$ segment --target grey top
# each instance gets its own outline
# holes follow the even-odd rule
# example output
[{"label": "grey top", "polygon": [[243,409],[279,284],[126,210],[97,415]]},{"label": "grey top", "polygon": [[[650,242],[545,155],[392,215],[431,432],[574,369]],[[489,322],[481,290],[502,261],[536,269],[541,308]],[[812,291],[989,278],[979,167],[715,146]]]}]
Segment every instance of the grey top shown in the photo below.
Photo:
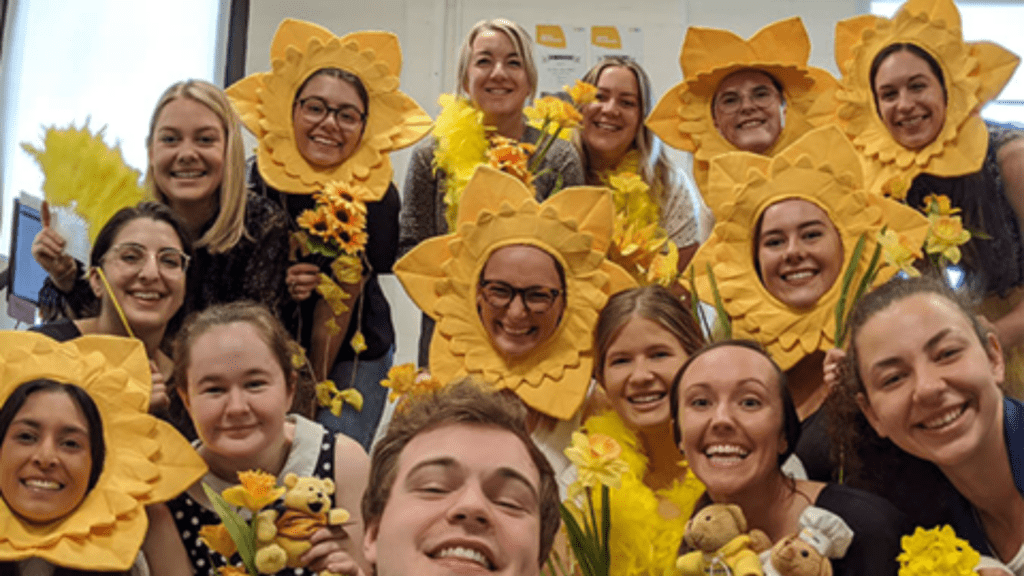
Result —
[{"label": "grey top", "polygon": [[[445,211],[443,180],[445,176],[442,170],[435,171],[433,165],[434,154],[437,144],[436,138],[432,137],[417,145],[412,152],[404,188],[400,221],[399,254],[405,254],[424,239],[448,233]],[[584,179],[582,165],[576,152],[569,142],[559,138],[551,147],[544,158],[539,171],[551,169],[533,180],[539,202],[550,196],[561,174],[562,187],[583,185]],[[535,143],[541,135],[540,130],[527,125],[522,142]]]}]

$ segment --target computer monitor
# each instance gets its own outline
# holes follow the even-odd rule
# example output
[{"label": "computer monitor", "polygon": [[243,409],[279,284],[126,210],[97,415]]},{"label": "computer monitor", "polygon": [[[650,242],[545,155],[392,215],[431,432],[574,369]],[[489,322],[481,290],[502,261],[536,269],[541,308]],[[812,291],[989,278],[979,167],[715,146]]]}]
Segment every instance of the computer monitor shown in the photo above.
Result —
[{"label": "computer monitor", "polygon": [[31,253],[32,241],[42,228],[40,209],[41,201],[23,193],[20,198],[15,199],[12,223],[12,232],[9,267],[8,315],[18,321],[30,324],[34,322],[39,292],[47,275],[46,271],[36,262]]}]

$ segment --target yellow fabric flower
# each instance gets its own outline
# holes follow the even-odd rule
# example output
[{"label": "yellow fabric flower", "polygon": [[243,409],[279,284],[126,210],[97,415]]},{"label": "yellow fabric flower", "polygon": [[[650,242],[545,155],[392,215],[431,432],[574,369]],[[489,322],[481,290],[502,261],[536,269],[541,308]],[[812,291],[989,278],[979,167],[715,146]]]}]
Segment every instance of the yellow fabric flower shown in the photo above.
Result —
[{"label": "yellow fabric flower", "polygon": [[679,276],[678,267],[679,256],[677,246],[672,242],[666,242],[667,253],[660,253],[656,255],[647,271],[646,279],[648,283],[656,283],[668,288],[677,281]]},{"label": "yellow fabric flower", "polygon": [[525,114],[532,124],[539,128],[546,127],[549,132],[553,133],[560,129],[571,129],[579,127],[582,120],[582,114],[571,103],[554,96],[547,96],[537,99],[533,106],[524,108]]},{"label": "yellow fabric flower", "polygon": [[961,212],[960,208],[952,207],[950,198],[945,195],[926,195],[923,199],[925,213],[929,215],[944,216],[950,216]]},{"label": "yellow fabric flower", "polygon": [[910,187],[910,182],[906,177],[900,176],[893,176],[884,182],[881,188],[881,193],[885,196],[901,201],[905,199]]},{"label": "yellow fabric flower", "polygon": [[[763,344],[783,369],[788,369],[809,353],[833,348],[836,327],[835,308],[842,293],[842,276],[851,264],[852,252],[862,235],[866,242],[852,282],[857,283],[863,277],[878,240],[878,232],[884,227],[907,236],[911,245],[922,245],[928,229],[927,219],[918,211],[887,198],[864,191],[859,155],[839,128],[829,126],[812,131],[772,159],[744,152],[729,153],[713,161],[706,198],[716,217],[716,224],[710,238],[698,251],[691,263],[699,298],[713,305],[714,299],[707,270],[711,267],[735,337],[755,339]],[[758,274],[755,260],[756,227],[765,209],[771,205],[789,198],[808,200],[827,214],[839,233],[844,259],[839,278],[810,309],[797,309],[781,302],[766,289]],[[878,271],[876,285],[896,274],[896,267],[884,266]],[[688,270],[682,277],[691,277]]]},{"label": "yellow fabric flower", "polygon": [[333,337],[338,336],[341,332],[341,327],[337,323],[336,319],[332,317],[325,321],[324,325],[326,329],[329,336]]},{"label": "yellow fabric flower", "polygon": [[105,128],[92,133],[87,120],[81,129],[72,124],[62,130],[50,125],[44,132],[42,149],[38,149],[27,143],[22,143],[22,147],[39,165],[44,175],[43,194],[51,207],[66,206],[71,208],[88,223],[89,239],[93,244],[100,230],[117,211],[125,207],[132,206],[151,196],[139,183],[141,173],[125,163],[119,146],[109,148],[103,140]]},{"label": "yellow fabric flower", "polygon": [[[515,178],[485,166],[480,168],[464,191],[455,233],[425,240],[396,263],[393,270],[412,299],[427,314],[437,321],[430,348],[430,373],[442,383],[467,375],[514,391],[530,408],[559,419],[569,419],[582,403],[589,385],[593,358],[590,339],[598,313],[611,293],[636,285],[624,270],[605,259],[613,226],[612,202],[606,189],[590,187],[568,187],[538,205],[534,191]],[[554,334],[532,353],[519,361],[509,362],[494,348],[476,310],[476,287],[483,266],[493,251],[514,243],[539,247],[558,261],[565,272],[566,300],[565,312]]]},{"label": "yellow fabric flower", "polygon": [[339,316],[351,309],[345,302],[351,295],[346,292],[329,276],[323,273],[319,273],[319,282],[315,290],[321,295],[331,308],[334,316]]},{"label": "yellow fabric flower", "polygon": [[[670,487],[655,491],[644,484],[643,479],[648,471],[648,458],[636,433],[623,423],[613,410],[587,419],[583,427],[587,432],[605,434],[616,440],[621,448],[620,457],[629,467],[620,477],[622,486],[610,491],[611,530],[609,545],[611,553],[611,575],[657,575],[675,573],[666,571],[674,569],[677,553],[685,528],[685,519],[690,517],[695,504],[704,491],[704,487],[687,466],[685,460],[680,464],[686,475],[673,481]],[[595,501],[597,507],[600,514],[599,502]]]},{"label": "yellow fabric flower", "polygon": [[353,285],[357,284],[361,281],[363,268],[361,258],[353,255],[343,254],[334,259],[331,264],[331,270],[335,279],[342,284]]},{"label": "yellow fabric flower", "polygon": [[[1019,62],[1016,55],[991,42],[964,42],[959,13],[953,0],[907,0],[891,20],[869,14],[840,21],[836,27],[834,54],[842,77],[841,86],[836,95],[839,104],[836,120],[864,157],[868,191],[877,192],[891,178],[897,176],[910,180],[920,172],[949,177],[976,172],[981,168],[988,146],[988,132],[982,119],[977,113],[985,103],[997,96],[1009,80]],[[871,65],[877,54],[890,44],[908,42],[923,49],[936,59],[943,72],[947,100],[945,121],[942,130],[933,142],[918,150],[907,150],[894,139],[878,114],[871,85]]]},{"label": "yellow fabric flower", "polygon": [[337,224],[332,213],[326,205],[318,205],[312,210],[305,210],[296,219],[297,224],[311,234],[325,241],[329,241],[334,237]]},{"label": "yellow fabric flower", "polygon": [[96,404],[102,423],[106,452],[101,473],[95,485],[72,512],[58,521],[42,526],[29,522],[13,512],[6,502],[0,499],[0,561],[16,561],[31,557],[38,557],[67,568],[92,571],[127,571],[133,563],[145,537],[148,522],[144,506],[172,499],[200,479],[206,471],[206,464],[187,441],[168,424],[147,414],[152,385],[148,359],[141,341],[111,336],[86,335],[61,344],[41,334],[19,331],[0,334],[0,405],[22,383],[41,378],[74,384],[85,390]]},{"label": "yellow fabric flower", "polygon": [[[323,189],[328,182],[340,182],[367,188],[373,201],[382,198],[392,179],[392,169],[387,153],[413,144],[428,132],[432,121],[418,104],[398,89],[401,70],[401,54],[397,36],[387,32],[355,32],[339,38],[325,28],[304,21],[285,19],[278,28],[270,47],[271,71],[252,74],[230,86],[226,91],[241,119],[259,141],[257,156],[260,173],[269,185],[284,192],[306,194]],[[292,116],[294,102],[299,86],[314,73],[322,68],[339,68],[358,76],[368,93],[367,116],[359,145],[349,158],[337,166],[326,168],[311,165],[299,152],[294,139]]]},{"label": "yellow fabric flower", "polygon": [[388,373],[386,379],[381,381],[380,385],[390,389],[389,397],[389,401],[393,402],[398,399],[401,395],[408,393],[412,388],[417,376],[417,370],[415,365],[411,363],[405,363],[391,368]]},{"label": "yellow fabric flower", "polygon": [[333,381],[328,379],[318,382],[315,388],[317,401],[319,405],[325,407],[330,406],[330,403],[334,396],[338,394],[338,389]]},{"label": "yellow fabric flower", "polygon": [[472,105],[467,99],[449,94],[442,94],[438,100],[441,110],[432,132],[437,140],[434,158],[435,167],[445,172],[445,190],[446,218],[449,230],[453,230],[461,195],[463,190],[478,166],[486,161],[486,156],[489,145],[487,138],[488,129],[483,125],[483,113]]},{"label": "yellow fabric flower", "polygon": [[953,264],[959,263],[961,256],[960,246],[970,240],[971,233],[963,228],[961,218],[957,216],[942,216],[936,215],[928,217],[931,224],[927,238],[925,249],[929,254],[938,254]]},{"label": "yellow fabric flower", "polygon": [[223,491],[222,495],[227,502],[235,506],[242,507],[254,512],[259,511],[276,500],[287,490],[283,487],[277,487],[275,477],[265,472],[251,470],[238,473],[240,484],[228,488]]},{"label": "yellow fabric flower", "polygon": [[898,233],[892,230],[885,230],[884,234],[880,231],[878,235],[878,242],[882,247],[882,255],[888,265],[895,268],[911,277],[917,277],[921,274],[914,266],[915,261],[923,256],[919,245],[914,246],[912,240],[907,235]]},{"label": "yellow fabric flower", "polygon": [[367,345],[364,336],[362,332],[357,330],[351,339],[350,344],[353,350],[356,354],[360,354],[367,349]]},{"label": "yellow fabric flower", "polygon": [[596,98],[598,91],[597,87],[589,83],[577,79],[575,83],[572,87],[566,86],[562,87],[569,95],[576,106],[579,107],[592,103]]},{"label": "yellow fabric flower", "polygon": [[683,42],[680,59],[684,79],[664,95],[646,120],[646,125],[669,145],[694,154],[694,178],[700,190],[706,194],[710,161],[719,154],[738,150],[718,132],[711,114],[713,98],[721,81],[731,73],[744,69],[752,68],[769,73],[782,84],[785,103],[784,127],[775,144],[764,155],[771,156],[788,146],[809,130],[832,122],[834,103],[831,97],[838,83],[827,71],[807,65],[810,52],[810,41],[802,22],[797,16],[773,23],[763,28],[746,41],[729,31],[709,28],[690,27]]},{"label": "yellow fabric flower", "polygon": [[913,535],[901,537],[902,553],[896,558],[900,565],[899,576],[971,576],[976,574],[974,568],[980,560],[980,554],[972,548],[968,542],[957,537],[952,528],[948,525],[927,530],[917,526]]},{"label": "yellow fabric flower", "polygon": [[352,405],[357,411],[361,411],[364,401],[362,394],[357,389],[351,388],[339,390],[332,380],[325,380],[320,382],[316,386],[316,394],[318,405],[328,408],[335,416],[340,416],[345,403]]},{"label": "yellow fabric flower", "polygon": [[577,480],[569,487],[570,499],[587,488],[596,489],[603,485],[618,489],[621,485],[620,477],[630,468],[620,457],[621,447],[618,442],[609,436],[598,433],[584,434],[578,431],[572,433],[572,444],[563,451],[577,469]]},{"label": "yellow fabric flower", "polygon": [[523,143],[495,134],[489,138],[490,146],[486,153],[488,165],[516,177],[526,185],[531,185],[533,176],[528,167],[530,157],[536,148],[533,144]]}]

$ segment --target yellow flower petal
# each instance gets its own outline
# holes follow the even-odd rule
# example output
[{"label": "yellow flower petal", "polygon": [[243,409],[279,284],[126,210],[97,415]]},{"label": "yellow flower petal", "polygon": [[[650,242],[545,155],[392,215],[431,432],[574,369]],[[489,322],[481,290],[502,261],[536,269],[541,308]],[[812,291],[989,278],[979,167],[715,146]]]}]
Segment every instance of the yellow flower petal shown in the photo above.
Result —
[{"label": "yellow flower petal", "polygon": [[227,502],[235,506],[244,507],[252,511],[258,511],[273,502],[285,492],[285,488],[276,486],[276,478],[264,472],[256,471],[244,471],[238,473],[240,484],[228,488],[223,491],[222,495]]},{"label": "yellow flower petal", "polygon": [[206,546],[226,558],[229,558],[237,552],[237,547],[227,530],[223,524],[217,524],[204,526],[199,529],[199,536]]},{"label": "yellow flower petal", "polygon": [[[345,302],[350,296],[330,277],[320,272],[319,281],[316,290],[330,306],[335,316],[339,316],[350,309]],[[333,326],[340,331],[336,324]],[[332,318],[329,322],[333,322]]]},{"label": "yellow flower petal", "polygon": [[359,283],[362,277],[363,266],[361,258],[357,256],[346,254],[342,254],[335,259],[331,264],[331,268],[334,278],[339,282],[343,284],[352,285]]},{"label": "yellow flower petal", "polygon": [[361,393],[356,388],[347,388],[340,391],[339,395],[344,402],[349,404],[358,411],[362,410],[364,399]]},{"label": "yellow flower petal", "polygon": [[364,336],[361,331],[357,331],[351,339],[350,344],[353,350],[356,354],[360,354],[367,349],[367,345]]},{"label": "yellow flower petal", "polygon": [[598,90],[596,86],[578,79],[572,87],[566,86],[562,88],[569,94],[576,106],[580,107],[592,103],[596,98]]}]

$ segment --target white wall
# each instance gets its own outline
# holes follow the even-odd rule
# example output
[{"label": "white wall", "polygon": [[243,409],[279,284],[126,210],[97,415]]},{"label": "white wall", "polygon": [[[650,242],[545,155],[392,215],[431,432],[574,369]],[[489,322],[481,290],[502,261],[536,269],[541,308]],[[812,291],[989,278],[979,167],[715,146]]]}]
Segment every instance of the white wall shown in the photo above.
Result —
[{"label": "white wall", "polygon": [[[795,15],[802,16],[812,41],[811,64],[836,72],[832,54],[834,26],[837,21],[866,11],[869,0],[592,0],[586,3],[557,0],[440,0],[251,0],[246,73],[269,69],[269,44],[278,25],[285,16],[313,21],[340,35],[353,31],[371,29],[392,31],[399,36],[403,51],[402,89],[434,116],[438,112],[437,95],[452,91],[456,52],[464,34],[477,20],[502,16],[516,21],[532,32],[541,23],[584,26],[599,25],[635,26],[642,28],[644,39],[644,62],[657,94],[662,94],[681,79],[678,56],[687,25],[727,28],[746,38],[768,23]],[[390,298],[399,338],[396,363],[415,361],[419,313],[392,276],[381,280]],[[408,151],[392,155],[396,183],[401,187],[404,180]]]}]

